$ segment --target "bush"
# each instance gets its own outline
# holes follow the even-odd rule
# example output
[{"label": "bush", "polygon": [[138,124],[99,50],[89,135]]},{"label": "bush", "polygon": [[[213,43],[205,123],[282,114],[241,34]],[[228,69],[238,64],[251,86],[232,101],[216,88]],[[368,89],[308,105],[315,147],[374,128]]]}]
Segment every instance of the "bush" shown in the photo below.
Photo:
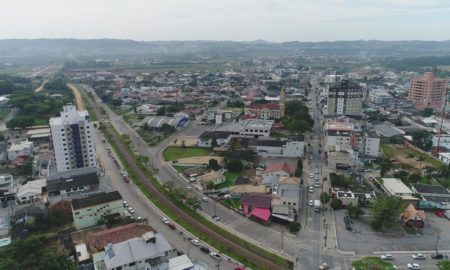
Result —
[{"label": "bush", "polygon": [[231,160],[227,163],[226,168],[231,172],[241,172],[243,168],[243,164],[242,164],[241,160],[239,160],[233,159],[235,160]]},{"label": "bush", "polygon": [[345,188],[349,187],[350,179],[346,177],[343,175],[339,175],[335,173],[330,173],[330,178],[332,186],[334,186],[345,187]]},{"label": "bush", "polygon": [[322,192],[320,196],[320,199],[323,204],[327,204],[330,200],[330,197],[328,193],[326,192]]},{"label": "bush", "polygon": [[301,228],[301,224],[297,222],[292,222],[288,224],[288,226],[289,232],[295,234],[299,232]]},{"label": "bush", "polygon": [[342,202],[341,200],[337,198],[333,198],[331,201],[330,205],[334,210],[339,209],[342,207]]}]

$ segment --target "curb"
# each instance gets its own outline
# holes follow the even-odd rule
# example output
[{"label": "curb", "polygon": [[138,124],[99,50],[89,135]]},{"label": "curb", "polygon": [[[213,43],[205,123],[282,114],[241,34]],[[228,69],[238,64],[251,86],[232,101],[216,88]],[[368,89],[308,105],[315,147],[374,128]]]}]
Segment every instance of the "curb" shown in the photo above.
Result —
[{"label": "curb", "polygon": [[[371,253],[375,255],[380,255],[388,253],[393,254],[412,254],[417,253],[432,254],[436,251],[434,250],[426,250],[422,251],[416,250],[413,250],[409,251],[375,251]],[[450,253],[450,250],[440,250],[440,253]]]}]

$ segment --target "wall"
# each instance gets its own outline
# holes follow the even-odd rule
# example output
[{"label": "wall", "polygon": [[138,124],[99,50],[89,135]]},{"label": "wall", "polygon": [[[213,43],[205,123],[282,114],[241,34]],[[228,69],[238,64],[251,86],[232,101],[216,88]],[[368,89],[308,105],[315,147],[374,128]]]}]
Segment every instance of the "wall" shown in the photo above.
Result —
[{"label": "wall", "polygon": [[125,210],[122,200],[119,200],[111,202],[97,205],[80,209],[74,210],[72,212],[73,217],[76,229],[81,229],[97,225],[98,222],[102,216],[114,214],[118,214],[123,215]]}]

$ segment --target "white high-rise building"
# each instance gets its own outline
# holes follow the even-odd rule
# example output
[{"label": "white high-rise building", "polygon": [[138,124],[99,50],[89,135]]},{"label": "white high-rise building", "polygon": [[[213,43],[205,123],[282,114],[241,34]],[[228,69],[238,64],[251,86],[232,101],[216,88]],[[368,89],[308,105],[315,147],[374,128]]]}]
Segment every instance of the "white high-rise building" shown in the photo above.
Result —
[{"label": "white high-rise building", "polygon": [[53,144],[57,168],[58,173],[74,169],[86,167],[95,167],[96,165],[95,151],[93,139],[93,133],[91,125],[89,122],[89,113],[85,110],[81,111],[77,111],[74,105],[68,105],[63,107],[63,111],[60,113],[61,117],[55,117],[50,119],[50,124]]}]

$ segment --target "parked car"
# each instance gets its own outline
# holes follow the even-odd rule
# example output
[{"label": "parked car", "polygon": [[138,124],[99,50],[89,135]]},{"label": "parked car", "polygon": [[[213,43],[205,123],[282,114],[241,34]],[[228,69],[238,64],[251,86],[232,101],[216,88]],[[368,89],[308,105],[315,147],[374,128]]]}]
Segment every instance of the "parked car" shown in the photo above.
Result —
[{"label": "parked car", "polygon": [[315,205],[313,204],[313,200],[309,200],[309,206],[313,207],[311,206]]},{"label": "parked car", "polygon": [[311,193],[315,192],[314,191],[314,190],[313,186],[310,186],[309,191]]},{"label": "parked car", "polygon": [[208,198],[207,197],[203,197],[201,200],[204,202],[208,202]]},{"label": "parked car", "polygon": [[189,185],[187,188],[187,191],[191,191],[192,189],[191,185],[190,187]]},{"label": "parked car", "polygon": [[315,180],[318,181],[319,179],[319,177],[317,176],[315,176]]},{"label": "parked car", "polygon": [[416,270],[420,270],[420,268],[419,264],[415,263],[408,263],[407,266],[408,269]]},{"label": "parked car", "polygon": [[425,260],[426,258],[424,254],[420,253],[415,253],[417,254],[413,254],[412,257],[413,259],[418,260]]},{"label": "parked car", "polygon": [[442,211],[436,211],[435,214],[437,217],[443,217],[444,216],[444,212]]},{"label": "parked car", "polygon": [[128,212],[133,215],[135,212],[135,211],[132,207],[128,207]]},{"label": "parked car", "polygon": [[202,245],[199,247],[202,252],[206,254],[210,253],[210,249],[207,247]]},{"label": "parked car", "polygon": [[200,242],[196,239],[192,239],[191,242],[194,246],[199,246],[200,244]]},{"label": "parked car", "polygon": [[433,253],[431,256],[432,259],[443,259],[444,257],[444,255],[439,253]]},{"label": "parked car", "polygon": [[315,174],[319,174],[319,169],[317,167],[315,170]]},{"label": "parked car", "polygon": [[394,257],[390,254],[385,254],[381,256],[381,259],[386,260],[393,260]]},{"label": "parked car", "polygon": [[128,208],[128,206],[129,206],[127,201],[124,200],[123,203],[124,207]]},{"label": "parked car", "polygon": [[328,269],[328,267],[327,263],[323,263],[319,266],[319,270],[324,270]]},{"label": "parked car", "polygon": [[173,230],[177,229],[176,228],[174,224],[170,223],[168,223],[168,227],[172,229]]},{"label": "parked car", "polygon": [[313,174],[311,172],[309,175],[310,178],[313,178]]},{"label": "parked car", "polygon": [[352,231],[352,227],[351,224],[347,223],[346,225],[346,229],[350,231]]},{"label": "parked car", "polygon": [[315,182],[315,186],[316,188],[320,188],[320,183],[319,182]]},{"label": "parked car", "polygon": [[215,252],[211,252],[210,255],[211,257],[217,260],[221,260],[222,257],[217,253]]},{"label": "parked car", "polygon": [[171,223],[170,222],[167,218],[163,217],[162,219],[163,223],[167,225]]},{"label": "parked car", "polygon": [[220,217],[219,217],[215,215],[211,217],[216,221],[220,221]]}]

